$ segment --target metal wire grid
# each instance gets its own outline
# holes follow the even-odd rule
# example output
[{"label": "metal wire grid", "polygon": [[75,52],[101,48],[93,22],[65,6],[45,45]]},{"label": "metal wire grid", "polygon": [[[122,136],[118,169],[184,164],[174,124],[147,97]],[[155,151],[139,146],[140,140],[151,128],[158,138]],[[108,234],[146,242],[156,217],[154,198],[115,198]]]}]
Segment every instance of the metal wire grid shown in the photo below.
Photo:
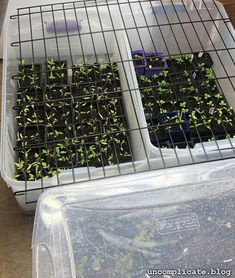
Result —
[{"label": "metal wire grid", "polygon": [[[81,48],[81,54],[79,58],[82,64],[87,64],[86,45],[83,44],[83,38],[88,36],[91,44],[95,64],[99,64],[101,54],[96,51],[97,35],[104,48],[104,55],[107,65],[112,58],[106,37],[111,33],[115,41],[120,60],[115,60],[116,65],[121,65],[128,89],[118,88],[118,98],[123,102],[124,94],[130,94],[135,118],[138,124],[138,128],[130,128],[126,123],[125,111],[121,116],[125,125],[125,132],[130,154],[130,162],[127,171],[123,171],[122,166],[118,159],[118,153],[114,146],[116,161],[115,165],[117,169],[116,175],[120,175],[170,167],[166,162],[165,150],[155,134],[156,144],[160,155],[154,158],[161,160],[161,165],[153,163],[143,137],[142,131],[148,128],[139,124],[138,112],[134,104],[133,93],[138,93],[143,87],[139,86],[132,88],[126,67],[127,63],[133,63],[132,59],[123,59],[118,33],[125,32],[127,40],[132,51],[136,50],[136,41],[141,50],[148,51],[150,47],[153,52],[159,52],[158,41],[160,39],[165,52],[165,59],[177,57],[201,51],[208,53],[220,64],[220,74],[216,73],[216,83],[221,93],[224,94],[223,81],[229,82],[234,92],[234,72],[228,72],[226,64],[228,60],[234,67],[234,37],[227,25],[231,23],[229,18],[224,18],[214,0],[218,15],[214,18],[207,1],[201,1],[202,5],[198,8],[197,1],[191,1],[191,7],[195,13],[190,12],[184,1],[181,1],[184,13],[179,13],[176,3],[169,1],[173,10],[169,11],[162,0],[153,2],[145,1],[125,1],[121,2],[109,1],[99,3],[87,0],[57,4],[51,4],[17,9],[17,14],[11,17],[12,21],[17,19],[19,40],[10,45],[19,49],[19,61],[27,60],[36,65],[38,61],[36,50],[38,42],[43,48],[44,56],[42,60],[46,61],[52,57],[48,53],[49,46],[52,42],[56,45],[54,58],[59,62],[65,59],[60,47],[62,41],[66,43],[69,55],[65,69],[69,72],[76,63],[72,42],[75,38]],[[191,143],[183,130],[184,139],[183,143],[189,158],[186,163],[182,163],[178,153],[179,143],[174,142],[169,132],[169,145],[173,152],[171,158],[177,161],[176,166],[233,157],[235,152],[232,140],[228,136],[229,147],[225,146],[227,150],[231,149],[233,153],[226,157],[211,127],[211,134],[217,147],[218,156],[214,158],[209,157],[199,132],[196,127],[198,139],[203,152],[204,158],[198,161],[195,156]],[[61,182],[59,173],[56,173],[56,185],[46,186],[43,176],[40,180],[41,185],[40,189],[31,189],[26,177],[24,181],[26,190],[15,193],[18,195],[25,195],[25,204],[37,201],[28,200],[26,192],[77,182],[76,175],[76,163],[73,156],[74,149],[70,142],[75,139],[85,138],[77,135],[70,138],[49,141],[54,144],[66,141],[72,163],[67,168],[71,169],[70,182]],[[132,147],[133,142],[128,136],[133,131],[138,132],[141,139],[144,152],[145,167],[140,167],[135,158]],[[39,106],[52,102],[56,104],[67,101],[72,106],[77,102],[82,101],[83,96],[75,96],[71,92],[71,96],[52,100],[43,98]],[[16,147],[17,152],[24,151],[34,148],[38,148],[40,157],[42,157],[42,148],[48,147],[47,141],[38,144]],[[65,24],[65,33],[57,32],[56,12],[62,13]],[[67,12],[73,13],[76,21],[76,31],[70,32]],[[109,177],[108,170],[101,154],[100,176],[95,178]],[[52,20],[53,33],[46,34],[45,17],[49,13]],[[208,38],[210,47],[205,48],[198,28],[199,24]],[[79,15],[80,10],[84,12],[88,31],[83,31]],[[232,43],[228,44],[220,30],[219,23],[226,27],[226,36],[230,36]],[[214,32],[221,42],[215,45],[207,24],[211,24]],[[44,80],[48,70],[45,65],[38,71],[34,71],[35,74],[42,74]],[[161,22],[156,11],[156,3],[161,9],[165,19]],[[182,43],[178,39],[179,32],[183,37],[188,51],[182,50]],[[152,45],[147,47],[142,32],[147,33]],[[22,22],[28,22],[29,33],[22,32]],[[113,10],[114,6],[121,24],[117,24],[113,17]],[[90,11],[95,11],[96,23],[96,28],[94,28]],[[154,21],[150,22],[146,7],[153,12]],[[103,18],[102,8],[105,12],[105,15],[108,19],[108,27],[103,24]],[[194,39],[193,44],[188,34],[187,26],[190,26]],[[87,180],[93,179],[89,169],[91,165],[87,164]],[[106,134],[105,129],[103,132],[90,135],[87,137],[101,136]],[[40,30],[36,30],[34,20],[40,21]],[[55,167],[59,167],[57,155],[55,151]],[[70,92],[74,89],[72,84],[68,84]],[[173,53],[170,42],[174,43],[175,48]],[[229,134],[224,126],[224,137]],[[223,61],[221,54],[226,55],[227,60]],[[169,86],[182,85],[170,82]],[[39,132],[40,125],[36,125],[35,129]],[[159,86],[149,86],[150,89],[155,89]],[[126,14],[132,18],[127,22]],[[114,135],[121,131],[112,131]],[[14,109],[25,106],[27,102],[20,106]],[[20,78],[16,74],[13,79]],[[152,127],[157,128],[153,122]],[[117,93],[112,91],[110,95]],[[40,166],[43,172],[42,162]],[[159,36],[157,41],[156,32]],[[96,80],[93,81],[96,87]],[[166,37],[166,33],[171,34]]]}]

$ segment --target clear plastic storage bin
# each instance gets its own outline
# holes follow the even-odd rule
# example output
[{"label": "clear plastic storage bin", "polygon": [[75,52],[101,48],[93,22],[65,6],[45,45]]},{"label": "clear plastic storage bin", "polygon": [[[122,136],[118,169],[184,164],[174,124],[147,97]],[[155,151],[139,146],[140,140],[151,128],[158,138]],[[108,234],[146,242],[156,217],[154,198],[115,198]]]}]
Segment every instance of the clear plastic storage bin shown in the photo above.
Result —
[{"label": "clear plastic storage bin", "polygon": [[190,271],[202,271],[203,275],[198,277],[233,277],[235,269],[235,198],[234,167],[232,163],[225,163],[222,167],[219,162],[212,162],[208,167],[198,166],[185,166],[183,171],[178,169],[171,169],[160,172],[156,171],[84,183],[82,187],[72,186],[52,189],[42,194],[39,200],[36,212],[32,245],[33,253],[33,278],[59,277],[99,278],[113,277],[117,278],[134,277],[191,277]]}]

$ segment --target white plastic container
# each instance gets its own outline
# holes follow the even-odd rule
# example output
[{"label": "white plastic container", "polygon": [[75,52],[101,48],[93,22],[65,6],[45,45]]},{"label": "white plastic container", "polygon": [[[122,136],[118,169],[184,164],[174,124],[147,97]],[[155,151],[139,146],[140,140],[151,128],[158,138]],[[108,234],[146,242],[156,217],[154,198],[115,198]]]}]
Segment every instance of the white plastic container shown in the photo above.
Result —
[{"label": "white plastic container", "polygon": [[[235,187],[234,178],[235,168],[234,160],[223,163],[211,162],[206,168],[203,164],[137,174],[84,183],[83,187],[71,186],[51,189],[41,195],[36,211],[32,244],[33,256],[33,278],[77,277],[81,278],[98,277],[104,278],[109,277],[121,278],[130,277],[151,277],[151,270],[176,270],[187,271],[199,269],[206,271],[205,277],[213,277],[214,271],[221,271],[217,277],[232,277],[235,270],[234,252],[235,248]],[[180,277],[172,276],[168,273],[169,277]],[[190,273],[184,277],[190,277]]]},{"label": "white plastic container", "polygon": [[[87,7],[88,16],[82,8],[76,10],[81,26],[81,33],[86,32],[91,28],[92,32],[98,32],[102,29],[111,31],[105,33],[106,47],[102,33],[95,33],[91,35],[83,36],[83,42],[86,46],[85,51],[87,56],[95,53],[102,56],[107,46],[110,55],[116,60],[126,61],[119,65],[119,71],[122,89],[126,91],[122,95],[130,130],[131,144],[134,156],[134,162],[124,164],[119,167],[115,165],[104,169],[92,168],[80,168],[65,171],[54,177],[33,182],[15,181],[15,153],[13,149],[16,141],[15,134],[16,127],[15,114],[12,108],[15,104],[17,86],[10,77],[17,73],[17,65],[16,61],[19,57],[19,48],[10,46],[12,42],[16,42],[20,39],[17,31],[19,20],[8,20],[5,32],[5,40],[3,82],[3,94],[1,146],[1,174],[6,182],[16,194],[16,198],[22,208],[28,213],[35,209],[35,202],[43,190],[47,187],[80,182],[88,180],[120,175],[200,162],[234,156],[234,141],[230,139],[214,142],[199,144],[193,149],[159,149],[152,145],[146,127],[146,123],[133,64],[131,60],[131,50],[139,49],[143,47],[145,51],[153,51],[154,47],[167,55],[185,53],[189,52],[215,50],[211,54],[214,61],[213,68],[218,78],[225,74],[219,57],[221,58],[229,76],[233,76],[235,72],[234,62],[231,57],[234,57],[234,50],[221,50],[217,56],[217,49],[234,48],[234,31],[231,24],[227,22],[228,30],[223,20],[211,21],[211,19],[221,19],[221,16],[226,17],[226,13],[222,5],[216,2],[208,0],[200,8],[200,18],[198,7],[182,3],[173,4],[165,1],[163,7],[157,2],[133,3],[122,1],[122,5],[113,4],[108,7],[102,4],[98,9],[93,7]],[[45,35],[46,41],[47,57],[54,57],[58,55],[57,44],[58,42],[60,59],[67,59],[68,65],[72,64],[68,39],[47,39],[52,35],[45,32],[47,23],[52,20],[52,15],[45,13],[41,19],[37,14],[31,16],[33,29],[31,34],[29,19],[25,20],[21,16],[20,23],[21,32],[20,41],[28,41],[21,46],[22,56],[28,61],[32,61],[32,48],[31,39],[39,39],[34,42],[34,62],[41,62],[45,60],[44,43],[41,39]],[[220,84],[230,105],[235,109],[235,95],[229,77]],[[69,37],[74,61],[81,55],[81,49],[78,42],[78,37]],[[188,22],[188,16],[193,20],[204,20],[197,24],[197,33],[193,28],[193,24],[189,23],[182,25],[184,21]],[[65,17],[74,19],[75,15],[73,10],[68,10]],[[194,48],[190,49],[185,42],[184,31]],[[59,19],[65,15],[61,12],[55,12],[55,17]],[[164,36],[160,31],[158,24],[165,25]],[[179,22],[178,15],[180,15],[180,24],[171,26],[167,22],[173,23]],[[146,32],[147,26],[154,26],[151,32]],[[95,51],[92,46],[92,39],[94,40]],[[97,10],[101,16],[101,25]],[[200,40],[195,36],[200,33]],[[177,33],[177,44],[174,39]],[[19,6],[24,6],[21,0]],[[113,27],[119,31],[112,31]],[[164,15],[166,10],[168,18]],[[16,10],[11,12],[16,15]],[[155,46],[152,42],[153,37]]]},{"label": "white plastic container", "polygon": [[[38,197],[41,193],[41,189],[60,183],[60,179],[55,178],[43,179],[43,181],[27,182],[14,180],[14,175],[15,171],[14,167],[15,155],[13,149],[16,143],[16,136],[15,132],[16,128],[15,113],[12,108],[16,103],[16,93],[17,83],[10,78],[17,73],[17,59],[19,57],[18,48],[10,47],[11,43],[18,40],[17,21],[10,20],[8,29],[15,30],[15,32],[6,33],[4,69],[5,82],[4,83],[3,113],[2,140],[2,175],[8,185],[12,187],[14,193],[30,189],[40,189],[16,197],[20,205],[25,211],[31,211],[35,209],[35,204],[30,204],[26,205],[25,203],[36,201]],[[144,160],[147,155],[144,149],[141,136],[145,138],[148,135],[146,130],[137,130],[138,127],[144,127],[144,117],[143,112],[140,108],[140,100],[139,96],[134,89],[133,76],[135,73],[132,61],[131,63],[131,52],[125,32],[121,30],[116,32],[112,31],[105,33],[105,37],[101,33],[82,36],[81,39],[83,46],[83,54],[91,59],[94,54],[100,58],[104,58],[104,52],[107,56],[107,50],[114,61],[125,61],[118,64],[121,86],[123,91],[123,102],[129,128],[134,130],[129,132],[131,141],[132,152],[135,160]],[[70,37],[70,48],[68,41],[56,39],[46,41],[47,57],[56,57],[57,47],[59,43],[60,59],[67,59],[68,67],[81,58],[82,52],[81,48],[78,44],[78,37]],[[27,62],[32,61],[32,56],[34,52],[34,63],[41,63],[45,61],[44,46],[44,41],[36,41],[33,51],[30,47],[31,43],[22,44],[21,51],[21,55]],[[88,23],[86,18],[86,14],[84,10],[78,10],[76,15],[79,19],[81,26],[81,32],[86,33],[91,29],[94,32],[101,28],[96,8],[92,7],[87,9],[92,20]],[[104,177],[104,171],[90,167],[89,171],[86,167],[82,168],[74,169],[75,180],[71,180],[72,176],[71,171],[65,171],[62,175],[66,174],[69,178],[68,182],[78,182],[99,177]],[[130,162],[118,167],[115,165],[111,167],[109,175],[115,175],[134,172],[134,162]],[[23,41],[32,39],[27,16],[25,21],[20,19],[21,33],[21,40]],[[41,21],[39,17],[32,18],[32,22],[34,38],[41,38],[42,34]],[[106,9],[104,8],[100,12],[105,29],[112,30],[112,26],[109,20]],[[113,14],[116,9],[111,12],[115,19],[114,22],[116,29],[123,29],[120,17]],[[46,24],[52,20],[52,15],[46,14],[44,20],[45,37],[52,35],[46,32]],[[63,18],[63,12],[61,11],[54,16],[58,19]],[[76,17],[73,11],[67,14],[68,18]],[[73,61],[71,60],[70,51],[71,47],[73,55]],[[146,135],[139,135],[144,132]]]},{"label": "white plastic container", "polygon": [[[145,52],[154,52],[154,50],[165,53],[166,56],[171,55],[180,55],[187,53],[209,51],[214,64],[212,67],[218,80],[218,84],[229,104],[235,112],[235,104],[234,83],[229,77],[235,73],[235,66],[234,62],[235,56],[235,31],[231,24],[221,21],[221,16],[227,18],[225,10],[222,4],[216,1],[205,0],[207,1],[185,1],[185,5],[183,1],[173,2],[165,2],[141,3],[143,4],[135,3],[131,5],[126,4],[124,26],[128,29],[127,33],[131,49],[144,49]],[[146,149],[150,151],[150,158],[156,158],[158,167],[169,167],[192,163],[234,155],[234,140],[228,140],[199,144],[193,149],[173,149],[168,148],[159,150],[161,149],[154,147],[148,137],[147,142]],[[201,150],[201,156],[196,152],[199,147]],[[138,25],[138,30],[131,31]],[[135,11],[131,17],[131,9]],[[208,147],[212,147],[213,151],[209,151]],[[190,20],[196,23],[190,24]],[[223,152],[226,147],[227,153]],[[230,151],[228,151],[228,144],[230,147]]]}]

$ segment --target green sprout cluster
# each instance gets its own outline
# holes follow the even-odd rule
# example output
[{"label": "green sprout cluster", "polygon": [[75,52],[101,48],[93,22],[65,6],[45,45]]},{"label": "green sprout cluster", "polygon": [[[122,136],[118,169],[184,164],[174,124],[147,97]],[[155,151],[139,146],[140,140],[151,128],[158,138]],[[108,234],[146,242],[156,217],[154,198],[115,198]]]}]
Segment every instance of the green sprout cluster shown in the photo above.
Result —
[{"label": "green sprout cluster", "polygon": [[[225,98],[218,88],[215,75],[213,69],[204,62],[192,63],[194,57],[190,54],[181,56],[176,58],[169,58],[166,62],[170,65],[167,70],[164,70],[150,77],[143,75],[138,76],[138,80],[142,102],[148,125],[148,129],[151,135],[155,130],[155,135],[160,137],[160,134],[164,128],[166,135],[168,130],[177,129],[182,130],[184,122],[188,124],[190,134],[198,133],[208,134],[208,137],[215,132],[231,133],[234,127],[234,114],[232,108],[228,106],[227,102]],[[152,127],[153,118],[156,123]]]},{"label": "green sprout cluster", "polygon": [[65,73],[66,71],[65,66],[65,62],[55,62],[54,59],[49,59],[47,62],[47,71],[49,84],[56,84],[56,82],[58,82],[62,79],[66,77]]},{"label": "green sprout cluster", "polygon": [[34,88],[39,86],[40,82],[40,72],[37,71],[36,66],[35,64],[27,65],[25,64],[25,60],[20,60],[22,61],[18,61],[19,68],[18,72],[19,74],[19,82],[25,87],[29,86]]},{"label": "green sprout cluster", "polygon": [[[66,169],[78,167],[87,167],[92,166],[99,167],[103,167],[129,161],[131,160],[126,123],[122,102],[121,90],[117,64],[110,59],[108,63],[100,58],[99,63],[92,64],[82,64],[78,61],[72,68],[72,83],[68,85],[67,74],[67,66],[66,62],[49,59],[45,64],[46,68],[45,85],[45,95],[41,101],[37,101],[32,96],[31,91],[33,84],[29,85],[23,101],[19,101],[20,105],[16,118],[19,129],[17,136],[18,159],[15,165],[16,169],[15,179],[32,181],[53,176]],[[29,69],[29,65],[23,63],[19,68],[22,72],[23,66]],[[20,85],[18,94],[20,99],[21,86]]]}]

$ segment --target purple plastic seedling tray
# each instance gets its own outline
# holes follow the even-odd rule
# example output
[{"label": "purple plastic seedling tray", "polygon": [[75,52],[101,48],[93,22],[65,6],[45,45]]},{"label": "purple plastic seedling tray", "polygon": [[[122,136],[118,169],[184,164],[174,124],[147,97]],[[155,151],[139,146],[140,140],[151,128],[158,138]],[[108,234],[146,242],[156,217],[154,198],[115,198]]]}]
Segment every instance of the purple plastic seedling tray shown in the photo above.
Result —
[{"label": "purple plastic seedling tray", "polygon": [[[145,73],[146,76],[149,77],[153,76],[154,74],[158,74],[162,71],[167,69],[168,67],[168,66],[164,58],[164,54],[161,52],[157,52],[153,53],[145,53],[146,62]],[[147,60],[148,62],[148,57],[156,57],[161,58],[164,63],[164,65],[160,67],[153,67],[149,68],[148,64]]]},{"label": "purple plastic seedling tray", "polygon": [[145,75],[146,62],[145,59],[144,52],[141,50],[135,50],[137,51],[132,51],[132,57],[134,61],[133,55],[134,56],[136,54],[137,54],[143,57],[143,65],[135,65],[135,62],[134,65],[137,77],[141,75]]}]

